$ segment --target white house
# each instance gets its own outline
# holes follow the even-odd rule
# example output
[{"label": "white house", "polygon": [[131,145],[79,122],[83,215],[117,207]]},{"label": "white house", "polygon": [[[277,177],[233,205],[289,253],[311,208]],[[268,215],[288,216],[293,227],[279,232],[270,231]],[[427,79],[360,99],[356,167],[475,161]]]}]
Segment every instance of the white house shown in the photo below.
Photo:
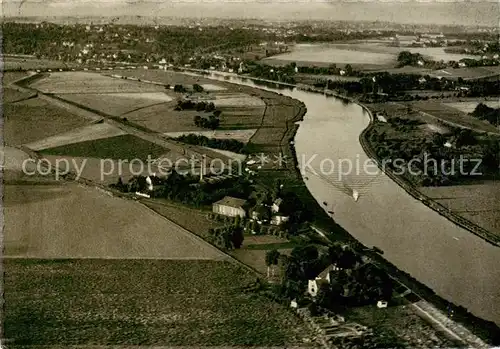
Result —
[{"label": "white house", "polygon": [[308,287],[307,291],[310,296],[315,298],[322,284],[329,284],[330,282],[330,276],[331,272],[334,272],[339,270],[339,268],[334,264],[333,264],[329,266],[323,271],[313,280],[308,280]]},{"label": "white house", "polygon": [[242,218],[246,216],[246,213],[243,207],[246,203],[246,200],[227,196],[222,199],[216,202],[212,205],[213,212],[219,214],[232,217],[240,216]]}]

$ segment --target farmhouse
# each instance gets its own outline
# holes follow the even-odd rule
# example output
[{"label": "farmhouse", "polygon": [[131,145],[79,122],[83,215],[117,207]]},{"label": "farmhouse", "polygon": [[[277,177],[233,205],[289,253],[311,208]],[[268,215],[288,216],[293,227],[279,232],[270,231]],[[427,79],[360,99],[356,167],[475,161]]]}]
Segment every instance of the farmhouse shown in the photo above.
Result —
[{"label": "farmhouse", "polygon": [[322,284],[329,284],[330,282],[330,273],[336,271],[340,270],[339,269],[335,264],[333,264],[329,266],[324,270],[313,280],[308,280],[308,287],[307,291],[310,296],[315,297],[318,293],[319,290]]},{"label": "farmhouse", "polygon": [[245,217],[246,215],[245,209],[243,207],[246,203],[246,201],[242,199],[227,196],[222,199],[214,203],[213,204],[213,212],[219,214],[232,217],[240,216],[241,217]]}]

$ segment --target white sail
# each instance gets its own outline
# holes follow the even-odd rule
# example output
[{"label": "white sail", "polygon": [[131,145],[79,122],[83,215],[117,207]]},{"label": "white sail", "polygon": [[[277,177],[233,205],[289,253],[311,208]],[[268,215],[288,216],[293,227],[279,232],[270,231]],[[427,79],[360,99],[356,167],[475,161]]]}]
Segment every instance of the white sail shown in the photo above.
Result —
[{"label": "white sail", "polygon": [[355,201],[357,201],[359,196],[358,190],[357,192],[354,188],[353,190],[353,197]]}]

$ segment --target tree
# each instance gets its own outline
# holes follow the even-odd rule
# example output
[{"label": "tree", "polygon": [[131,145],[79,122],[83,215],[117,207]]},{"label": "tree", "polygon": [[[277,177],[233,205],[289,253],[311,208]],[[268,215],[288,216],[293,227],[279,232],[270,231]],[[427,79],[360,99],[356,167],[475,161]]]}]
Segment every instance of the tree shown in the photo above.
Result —
[{"label": "tree", "polygon": [[197,84],[193,84],[193,90],[196,92],[200,93],[204,91],[204,89],[201,85]]},{"label": "tree", "polygon": [[[267,267],[267,274],[268,278],[269,276],[270,267],[273,266],[278,265],[280,254],[276,249],[272,249],[266,253],[265,260]],[[274,268],[272,268],[272,273],[274,277]]]},{"label": "tree", "polygon": [[351,65],[350,64],[346,64],[345,68],[346,74],[346,75],[350,75],[348,76],[352,75],[353,71],[353,69]]}]

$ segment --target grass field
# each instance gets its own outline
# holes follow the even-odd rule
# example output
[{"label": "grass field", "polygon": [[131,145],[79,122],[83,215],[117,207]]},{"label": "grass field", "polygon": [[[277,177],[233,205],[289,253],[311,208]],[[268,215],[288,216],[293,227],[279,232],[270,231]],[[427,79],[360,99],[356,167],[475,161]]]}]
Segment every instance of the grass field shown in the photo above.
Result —
[{"label": "grass field", "polygon": [[94,124],[76,129],[40,140],[25,145],[34,150],[40,150],[57,147],[65,145],[88,141],[117,136],[124,135],[125,132],[107,123],[102,123],[98,124]]},{"label": "grass field", "polygon": [[500,108],[500,101],[498,100],[494,100],[492,101],[469,101],[461,102],[445,103],[445,105],[456,109],[464,113],[469,113],[473,112],[479,103],[483,103],[491,108]]},{"label": "grass field", "polygon": [[119,116],[137,109],[143,108],[151,105],[170,102],[173,98],[163,92],[145,92],[141,93],[99,93],[71,94],[61,94],[57,96],[71,102],[72,102],[115,116]]},{"label": "grass field", "polygon": [[129,135],[121,135],[112,137],[69,144],[52,148],[46,148],[41,151],[42,154],[53,155],[71,156],[76,157],[87,157],[105,159],[123,159],[129,160],[136,159],[147,160],[150,155],[152,160],[168,152],[168,150],[156,144],[144,140],[135,136]]},{"label": "grass field", "polygon": [[466,218],[487,230],[500,236],[500,181],[486,181],[479,184],[443,187],[429,187],[419,188],[422,192],[453,212]]},{"label": "grass field", "polygon": [[494,126],[486,121],[482,121],[464,113],[443,103],[431,101],[419,101],[411,103],[412,107],[431,116],[449,123],[476,130],[481,132],[499,132]]},{"label": "grass field", "polygon": [[71,183],[56,186],[10,185],[4,186],[4,255],[35,258],[153,258],[180,259],[218,259],[225,258],[220,252],[211,246],[198,240],[189,233],[143,206],[133,201],[109,196],[101,191]]},{"label": "grass field", "polygon": [[28,143],[65,132],[88,124],[88,120],[70,113],[63,109],[54,106],[38,98],[34,98],[26,101],[10,104],[4,104],[3,109],[4,124],[3,129],[4,140],[6,144],[17,145]]},{"label": "grass field", "polygon": [[128,260],[5,260],[4,264],[5,274],[5,288],[4,329],[5,335],[13,344],[50,345],[111,345],[232,346],[283,346],[296,344],[309,334],[300,320],[287,309],[254,293],[244,292],[245,288],[255,281],[254,275],[228,262],[202,261]]},{"label": "grass field", "polygon": [[45,93],[62,94],[74,93],[79,94],[92,93],[96,94],[109,93],[127,93],[150,92],[161,92],[165,90],[164,87],[155,85],[142,83],[134,81],[114,78],[95,73],[83,72],[59,72],[51,74],[46,78],[38,80],[30,85],[33,88],[39,90]]}]

